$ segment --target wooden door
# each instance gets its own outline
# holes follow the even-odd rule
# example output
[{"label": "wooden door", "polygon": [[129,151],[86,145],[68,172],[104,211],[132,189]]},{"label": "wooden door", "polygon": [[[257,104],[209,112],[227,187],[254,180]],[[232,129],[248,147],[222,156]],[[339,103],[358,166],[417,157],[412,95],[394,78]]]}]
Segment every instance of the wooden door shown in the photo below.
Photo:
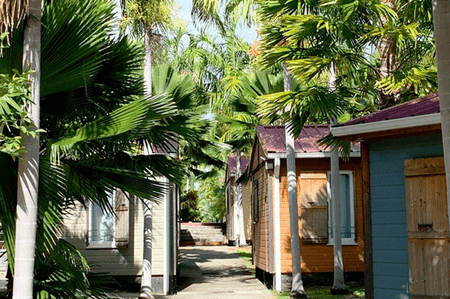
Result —
[{"label": "wooden door", "polygon": [[442,157],[405,160],[405,182],[408,240],[408,247],[410,294],[410,299],[450,298],[449,277],[449,225],[447,205],[444,159]]}]

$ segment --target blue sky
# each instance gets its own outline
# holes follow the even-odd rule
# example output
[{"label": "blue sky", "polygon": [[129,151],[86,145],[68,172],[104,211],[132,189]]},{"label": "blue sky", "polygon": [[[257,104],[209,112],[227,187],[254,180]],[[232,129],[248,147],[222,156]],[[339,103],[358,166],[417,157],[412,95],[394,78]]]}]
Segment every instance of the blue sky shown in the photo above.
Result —
[{"label": "blue sky", "polygon": [[[176,0],[177,3],[179,8],[178,14],[180,18],[184,20],[189,21],[189,25],[188,28],[189,32],[194,33],[198,32],[192,23],[191,16],[192,0]],[[257,36],[256,35],[255,28],[245,28],[247,27],[238,29],[238,35],[246,41],[251,44],[255,40]],[[213,35],[216,32],[212,29],[209,33]]]}]

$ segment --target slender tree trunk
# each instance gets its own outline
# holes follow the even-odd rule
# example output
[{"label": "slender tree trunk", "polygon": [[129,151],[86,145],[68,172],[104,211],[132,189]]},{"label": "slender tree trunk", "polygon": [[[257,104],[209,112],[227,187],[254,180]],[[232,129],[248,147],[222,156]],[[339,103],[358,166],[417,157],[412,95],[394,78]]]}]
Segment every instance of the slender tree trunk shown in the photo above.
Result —
[{"label": "slender tree trunk", "polygon": [[[334,242],[333,246],[334,252],[334,282],[330,292],[333,294],[339,294],[346,293],[346,288],[344,280],[344,271],[342,250],[341,237],[340,205],[340,200],[339,196],[340,192],[339,188],[340,186],[339,161],[339,154],[337,150],[331,152],[331,194],[333,222],[333,236]],[[329,77],[329,88],[330,92],[334,92],[336,89],[336,79],[337,75],[336,71],[336,67],[334,63],[332,63],[330,68]],[[332,125],[336,123],[335,118],[329,121]]]},{"label": "slender tree trunk", "polygon": [[[438,80],[441,122],[445,167],[447,175],[446,178],[447,190],[450,190],[450,117],[450,53],[448,49],[450,48],[450,3],[445,0],[433,0],[433,8],[434,24],[437,58]],[[447,192],[448,212],[450,216],[450,191]]]},{"label": "slender tree trunk", "polygon": [[[149,200],[145,199],[144,212],[143,210],[144,222],[144,237],[143,260],[141,284],[140,294],[139,298],[155,298],[152,294],[153,291],[152,286],[152,244],[153,238],[152,229],[153,203]],[[148,28],[145,30],[144,43],[145,50],[144,69],[144,78],[145,96],[151,96],[152,92],[152,53],[151,49],[152,37],[152,30]]]},{"label": "slender tree trunk", "polygon": [[[236,243],[236,246],[243,246],[247,245],[246,240],[244,223],[243,210],[243,199],[242,184],[236,184],[236,197],[235,204],[237,211],[236,210],[237,221],[235,222],[239,226],[238,230],[236,226],[236,233],[237,235],[235,243]],[[239,149],[236,152],[236,181],[241,175],[241,153]]]},{"label": "slender tree trunk", "polygon": [[[398,65],[396,58],[396,51],[395,44],[393,40],[387,37],[383,37],[380,41],[377,47],[380,54],[379,60],[380,62],[379,75],[380,80],[391,76],[396,69]],[[379,104],[381,109],[387,108],[393,106],[397,104],[400,98],[400,91],[387,92],[384,88],[378,91],[380,95]],[[394,0],[380,0],[385,4],[391,8],[395,10],[395,5]],[[387,21],[385,16],[383,20],[383,24]]]},{"label": "slender tree trunk", "polygon": [[[292,288],[290,294],[290,298],[307,298],[303,285],[301,274],[301,259],[299,239],[299,228],[298,223],[299,219],[298,214],[297,191],[297,184],[296,169],[294,136],[288,132],[288,128],[289,124],[286,124],[285,129],[286,148],[287,160],[287,178],[290,219],[291,250],[292,260]],[[284,75],[284,90],[287,91],[292,89],[292,78],[288,72],[286,65],[285,63],[283,67]]]},{"label": "slender tree trunk", "polygon": [[[17,210],[15,252],[15,256],[14,260],[15,266],[14,277],[13,298],[18,299],[33,298],[34,264],[36,237],[38,193],[39,171],[39,138],[34,138],[22,135],[24,147],[26,151],[19,162],[18,179]],[[27,18],[24,36],[23,70],[29,67],[35,72],[30,77],[32,102],[27,109],[36,129],[40,127],[40,64],[41,42],[41,31],[40,27],[41,11],[40,0],[30,0],[30,10],[31,16]]]}]

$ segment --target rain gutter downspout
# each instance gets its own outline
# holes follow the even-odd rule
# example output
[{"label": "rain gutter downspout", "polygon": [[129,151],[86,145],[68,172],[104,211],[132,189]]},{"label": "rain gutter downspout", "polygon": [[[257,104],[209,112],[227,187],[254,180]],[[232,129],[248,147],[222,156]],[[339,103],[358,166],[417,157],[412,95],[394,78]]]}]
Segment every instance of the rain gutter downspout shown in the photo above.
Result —
[{"label": "rain gutter downspout", "polygon": [[170,261],[169,263],[170,253],[170,243],[169,230],[170,224],[169,226],[170,216],[170,183],[169,179],[165,176],[165,182],[167,185],[167,189],[165,193],[164,212],[164,242],[163,265],[164,269],[163,276],[163,292],[166,296],[169,292],[169,275],[170,277],[169,269]]},{"label": "rain gutter downspout", "polygon": [[280,212],[280,158],[276,157],[274,161],[274,174],[275,178],[274,183],[274,201],[275,231],[275,288],[279,293],[281,290],[281,235]]}]

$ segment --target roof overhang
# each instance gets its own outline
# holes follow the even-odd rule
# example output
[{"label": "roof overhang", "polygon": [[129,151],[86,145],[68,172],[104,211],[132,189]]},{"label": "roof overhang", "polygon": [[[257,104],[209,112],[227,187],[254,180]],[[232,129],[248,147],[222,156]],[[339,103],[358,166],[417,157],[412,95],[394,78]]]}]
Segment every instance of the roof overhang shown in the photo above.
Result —
[{"label": "roof overhang", "polygon": [[[296,153],[295,158],[327,158],[331,157],[331,152],[318,152],[314,153]],[[268,153],[267,159],[272,159],[279,158],[284,159],[288,158],[286,153]],[[361,153],[359,152],[351,152],[349,157],[361,157]]]},{"label": "roof overhang", "polygon": [[412,129],[420,127],[427,127],[434,130],[441,124],[440,113],[435,113],[426,115],[413,116],[405,118],[366,123],[343,126],[332,127],[331,130],[332,135],[336,137],[341,137],[341,139],[349,139],[353,140],[373,136],[379,133],[385,132],[385,135],[392,131],[392,135],[397,134],[401,129],[404,134],[406,129]]}]

